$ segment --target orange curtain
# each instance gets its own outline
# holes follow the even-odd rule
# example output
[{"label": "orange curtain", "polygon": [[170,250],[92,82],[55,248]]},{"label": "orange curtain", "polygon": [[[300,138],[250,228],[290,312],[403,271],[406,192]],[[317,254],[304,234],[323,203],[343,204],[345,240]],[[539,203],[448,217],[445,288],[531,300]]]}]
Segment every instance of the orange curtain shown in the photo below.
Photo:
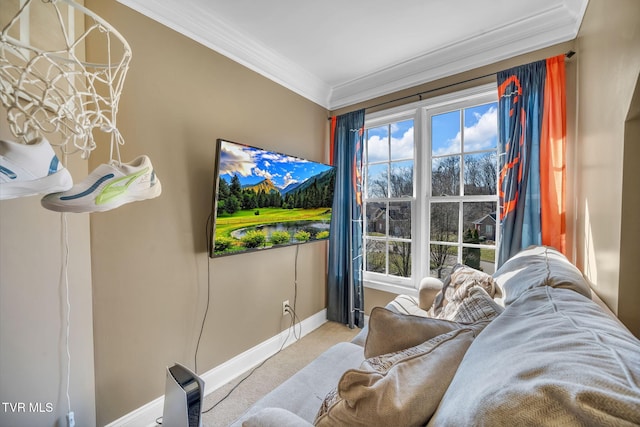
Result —
[{"label": "orange curtain", "polygon": [[334,161],[334,146],[333,142],[335,139],[335,134],[337,122],[337,118],[338,117],[335,116],[331,117],[330,130],[330,155],[329,164],[333,166],[335,166]]},{"label": "orange curtain", "polygon": [[566,218],[565,199],[566,177],[566,107],[565,84],[565,67],[564,54],[546,60],[547,71],[546,75],[542,129],[540,147],[541,222],[542,244],[554,247],[566,255]]}]

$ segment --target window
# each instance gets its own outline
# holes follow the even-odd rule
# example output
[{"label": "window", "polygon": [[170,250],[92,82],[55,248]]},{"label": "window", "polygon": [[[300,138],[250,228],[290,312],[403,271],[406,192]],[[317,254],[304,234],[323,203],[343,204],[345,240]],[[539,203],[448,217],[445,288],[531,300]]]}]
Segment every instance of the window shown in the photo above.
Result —
[{"label": "window", "polygon": [[491,273],[495,271],[496,243],[500,233],[495,219],[498,208],[497,183],[497,95],[495,86],[484,86],[474,89],[368,115],[365,124],[364,177],[364,279],[367,286],[394,292],[406,292],[407,288],[417,288],[421,278],[429,275],[444,279],[457,262]]},{"label": "window", "polygon": [[365,192],[366,196],[365,211],[365,245],[367,253],[365,270],[389,276],[411,278],[411,258],[412,206],[414,191],[414,140],[413,135],[414,121],[410,119],[372,128],[366,130],[366,151]]}]

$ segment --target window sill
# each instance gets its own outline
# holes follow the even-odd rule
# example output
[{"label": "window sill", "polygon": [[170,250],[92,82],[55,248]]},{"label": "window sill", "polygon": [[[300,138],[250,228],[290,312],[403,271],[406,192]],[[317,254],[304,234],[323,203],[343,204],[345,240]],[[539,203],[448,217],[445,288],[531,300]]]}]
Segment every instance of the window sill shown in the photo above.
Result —
[{"label": "window sill", "polygon": [[369,280],[365,280],[363,283],[365,288],[373,289],[394,294],[401,295],[409,295],[414,297],[418,297],[418,291],[416,288],[412,287],[393,284],[376,281]]}]

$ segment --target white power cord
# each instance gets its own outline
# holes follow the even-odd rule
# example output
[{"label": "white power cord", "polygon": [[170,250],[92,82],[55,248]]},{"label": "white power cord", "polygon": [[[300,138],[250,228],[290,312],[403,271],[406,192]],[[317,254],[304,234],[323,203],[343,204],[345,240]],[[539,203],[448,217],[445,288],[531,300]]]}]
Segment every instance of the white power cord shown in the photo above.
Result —
[{"label": "white power cord", "polygon": [[61,280],[64,284],[66,303],[66,315],[64,320],[65,324],[65,342],[67,362],[66,388],[67,408],[67,427],[75,427],[75,422],[74,415],[71,411],[70,388],[71,365],[70,342],[70,318],[71,310],[70,297],[69,276],[68,272],[69,266],[69,241],[67,215],[66,213],[61,213],[61,227],[62,249],[62,261]]}]

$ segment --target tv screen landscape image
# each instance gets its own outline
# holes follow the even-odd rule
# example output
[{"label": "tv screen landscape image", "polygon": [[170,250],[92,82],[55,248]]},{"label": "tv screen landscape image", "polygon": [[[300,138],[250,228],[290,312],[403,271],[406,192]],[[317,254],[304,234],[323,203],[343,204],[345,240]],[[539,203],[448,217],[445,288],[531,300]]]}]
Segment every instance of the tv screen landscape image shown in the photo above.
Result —
[{"label": "tv screen landscape image", "polygon": [[217,257],[329,239],[335,180],[335,168],[325,164],[229,141],[218,138],[216,145],[212,215],[213,223],[211,232],[210,257]]}]

